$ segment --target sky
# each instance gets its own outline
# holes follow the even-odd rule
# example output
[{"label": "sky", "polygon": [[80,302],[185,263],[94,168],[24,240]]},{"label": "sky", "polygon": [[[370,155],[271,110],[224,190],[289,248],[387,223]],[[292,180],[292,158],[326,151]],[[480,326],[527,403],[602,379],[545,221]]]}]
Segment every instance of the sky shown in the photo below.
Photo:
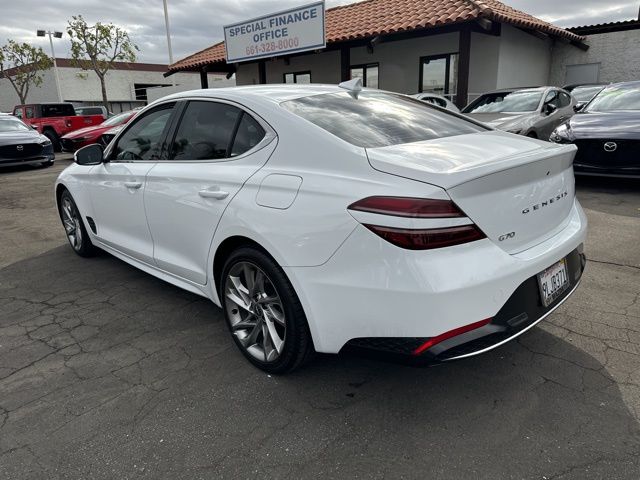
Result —
[{"label": "sky", "polygon": [[[138,61],[168,64],[168,56],[162,0],[33,0],[0,0],[0,46],[10,39],[27,42],[42,47],[50,54],[49,38],[39,38],[35,35],[36,29],[58,30],[64,32],[67,22],[73,15],[82,14],[88,22],[111,22],[126,29],[140,49]],[[252,18],[298,5],[311,3],[311,0],[168,0],[174,62],[223,39],[223,25]],[[502,0],[509,5],[563,27],[584,25],[637,18],[640,5],[640,0]],[[62,39],[53,39],[57,57],[68,56],[69,40],[66,32]],[[352,3],[352,0],[326,0],[327,8],[341,4]]]}]

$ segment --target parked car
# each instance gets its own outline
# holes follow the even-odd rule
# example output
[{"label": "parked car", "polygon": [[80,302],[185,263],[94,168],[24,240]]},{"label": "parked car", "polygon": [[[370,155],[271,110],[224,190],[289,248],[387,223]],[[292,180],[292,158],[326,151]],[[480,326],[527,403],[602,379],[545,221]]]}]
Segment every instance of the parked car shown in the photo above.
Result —
[{"label": "parked car", "polygon": [[84,146],[95,143],[99,143],[103,134],[113,128],[127,123],[137,112],[135,111],[127,111],[114,116],[97,125],[76,130],[63,136],[61,140],[62,151],[73,152]]},{"label": "parked car", "polygon": [[38,132],[46,136],[52,143],[55,151],[61,151],[61,147],[60,138],[66,134],[81,128],[101,124],[104,120],[102,115],[87,115],[83,116],[77,115],[73,106],[71,103],[43,103],[39,104],[18,105],[14,107],[13,114],[28,124],[36,128]]},{"label": "parked car", "polygon": [[75,107],[76,115],[102,115],[105,120],[113,116],[113,113],[109,112],[104,106],[81,106]]},{"label": "parked car", "polygon": [[101,135],[99,140],[97,143],[101,144],[104,147],[108,146],[108,145],[122,129],[123,129],[124,125],[120,125],[112,128],[108,130]]},{"label": "parked car", "polygon": [[419,94],[410,95],[413,97],[424,102],[432,104],[437,106],[443,108],[459,113],[460,111],[458,107],[452,102],[447,98],[437,94],[431,93],[417,93]]},{"label": "parked car", "polygon": [[585,84],[581,85],[580,84],[576,85],[569,85],[562,88],[571,93],[576,100],[575,110],[578,111],[606,86],[605,84]]},{"label": "parked car", "polygon": [[617,176],[640,176],[640,81],[608,85],[601,91],[579,112],[568,121],[559,126],[552,134],[550,140],[562,144],[575,144],[578,149],[574,162],[575,173]]},{"label": "parked car", "polygon": [[4,114],[0,114],[0,166],[11,166],[33,164],[41,164],[45,166],[50,166],[54,164],[55,158],[52,144],[50,140],[36,131],[14,116]]},{"label": "parked car", "polygon": [[587,220],[575,196],[572,163],[576,148],[498,132],[455,114],[394,93],[362,88],[353,80],[340,85],[269,85],[183,92],[160,99],[140,112],[105,149],[93,144],[75,152],[76,161],[56,179],[56,200],[70,245],[80,256],[89,256],[98,248],[177,286],[206,297],[221,307],[236,345],[251,363],[268,372],[283,373],[299,366],[311,351],[334,353],[350,348],[371,349],[421,362],[439,362],[475,355],[492,349],[530,329],[563,303],[579,284],[585,261],[582,250]]},{"label": "parked car", "polygon": [[483,94],[463,109],[462,113],[476,120],[505,131],[540,139],[547,140],[554,129],[574,114],[575,101],[567,91],[553,87],[539,87],[516,90],[509,89]]}]

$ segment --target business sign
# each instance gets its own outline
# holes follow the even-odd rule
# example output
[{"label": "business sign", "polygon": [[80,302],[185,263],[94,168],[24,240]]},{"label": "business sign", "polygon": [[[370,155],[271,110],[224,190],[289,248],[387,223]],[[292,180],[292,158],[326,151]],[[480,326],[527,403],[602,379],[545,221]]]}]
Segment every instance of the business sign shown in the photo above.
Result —
[{"label": "business sign", "polygon": [[326,47],[325,34],[325,13],[324,0],[323,1],[272,14],[224,27],[226,54],[227,64],[283,55],[322,48]]}]

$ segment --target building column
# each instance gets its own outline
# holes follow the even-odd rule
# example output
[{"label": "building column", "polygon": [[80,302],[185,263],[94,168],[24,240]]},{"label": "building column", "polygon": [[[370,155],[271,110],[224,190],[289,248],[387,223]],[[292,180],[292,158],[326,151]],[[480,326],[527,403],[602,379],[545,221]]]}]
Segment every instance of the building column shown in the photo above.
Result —
[{"label": "building column", "polygon": [[266,64],[264,60],[260,60],[258,63],[258,83],[261,84],[265,84],[267,83],[266,76]]},{"label": "building column", "polygon": [[340,51],[340,59],[341,63],[340,68],[340,81],[342,82],[350,80],[350,47],[342,47]]},{"label": "building column", "polygon": [[469,75],[470,67],[471,29],[465,24],[459,32],[459,52],[458,65],[457,80],[456,105],[461,109],[467,104],[468,100]]},{"label": "building column", "polygon": [[208,83],[208,78],[207,71],[206,67],[202,67],[200,70],[200,74],[201,88],[203,89],[207,89],[209,88]]}]

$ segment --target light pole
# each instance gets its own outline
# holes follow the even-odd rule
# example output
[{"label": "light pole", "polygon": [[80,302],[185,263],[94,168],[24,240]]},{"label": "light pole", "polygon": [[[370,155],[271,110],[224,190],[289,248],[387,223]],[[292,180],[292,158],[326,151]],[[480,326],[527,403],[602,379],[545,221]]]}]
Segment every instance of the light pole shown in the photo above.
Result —
[{"label": "light pole", "polygon": [[59,101],[62,102],[63,98],[62,94],[56,59],[52,38],[62,38],[62,32],[56,31],[52,32],[39,29],[37,32],[37,37],[43,37],[47,34],[49,36],[51,51],[53,62],[54,70]]},{"label": "light pole", "polygon": [[[167,0],[163,0],[164,13],[166,30],[167,42],[168,46],[169,62],[170,65],[174,63],[173,60],[172,48],[170,35],[170,31],[169,18],[168,13]],[[172,83],[175,87],[175,77],[172,76]]]}]

